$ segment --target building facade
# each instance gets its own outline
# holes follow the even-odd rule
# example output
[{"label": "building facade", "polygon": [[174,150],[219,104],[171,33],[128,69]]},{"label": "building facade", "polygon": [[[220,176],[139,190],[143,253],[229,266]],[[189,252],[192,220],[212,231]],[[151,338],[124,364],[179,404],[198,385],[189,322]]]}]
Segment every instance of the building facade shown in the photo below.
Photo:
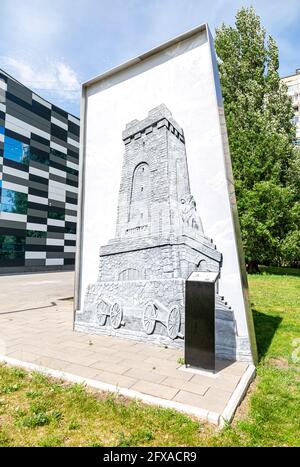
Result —
[{"label": "building facade", "polygon": [[296,73],[282,78],[282,80],[288,88],[288,94],[291,96],[295,115],[294,116],[294,122],[296,126],[296,139],[295,143],[300,146],[300,110],[299,112],[300,106],[300,68],[296,70]]},{"label": "building facade", "polygon": [[0,272],[73,269],[75,260],[77,207],[79,143],[79,119],[43,99],[0,69]]}]

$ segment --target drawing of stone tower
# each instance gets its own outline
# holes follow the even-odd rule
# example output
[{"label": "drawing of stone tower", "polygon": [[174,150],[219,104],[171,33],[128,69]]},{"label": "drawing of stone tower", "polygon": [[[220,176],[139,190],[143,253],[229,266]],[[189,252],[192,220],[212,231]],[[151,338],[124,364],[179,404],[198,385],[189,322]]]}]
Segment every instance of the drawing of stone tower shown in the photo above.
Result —
[{"label": "drawing of stone tower", "polygon": [[[125,148],[120,185],[115,237],[105,245],[100,247],[99,275],[97,281],[89,286],[86,293],[83,313],[76,322],[96,332],[109,334],[179,346],[183,345],[184,331],[184,303],[185,281],[192,272],[197,270],[220,271],[222,260],[222,255],[210,239],[204,235],[203,228],[190,188],[184,132],[163,103],[149,112],[147,118],[140,121],[134,120],[127,124],[122,136]],[[233,359],[234,338],[234,326],[233,313],[221,298],[217,296],[217,347],[219,333],[226,348],[219,349],[220,356]],[[224,342],[224,332],[228,334]],[[229,330],[233,337],[229,337]]]}]

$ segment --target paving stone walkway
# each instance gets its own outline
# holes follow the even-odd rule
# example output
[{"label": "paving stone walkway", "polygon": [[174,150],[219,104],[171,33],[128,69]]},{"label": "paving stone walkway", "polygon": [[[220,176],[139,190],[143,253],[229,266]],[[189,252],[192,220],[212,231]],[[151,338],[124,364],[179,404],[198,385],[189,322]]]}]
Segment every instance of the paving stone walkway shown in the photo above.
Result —
[{"label": "paving stone walkway", "polygon": [[64,271],[62,272],[34,273],[20,274],[0,275],[0,315],[2,312],[6,313],[10,311],[19,311],[29,309],[40,308],[51,304],[55,299],[63,297],[72,297],[74,293],[74,271]]},{"label": "paving stone walkway", "polygon": [[[207,412],[207,419],[211,413],[221,415],[248,366],[247,363],[218,362],[216,375],[211,375],[188,371],[180,364],[181,350],[137,342],[113,337],[79,333],[72,330],[72,300],[56,300],[56,305],[47,305],[43,307],[17,311],[0,312],[0,356],[34,364],[54,370],[58,370],[92,380],[113,385],[115,388],[129,390],[134,394],[153,396],[158,401],[172,401],[170,405],[184,410],[184,406],[197,408]],[[219,415],[213,417],[216,423]]]}]

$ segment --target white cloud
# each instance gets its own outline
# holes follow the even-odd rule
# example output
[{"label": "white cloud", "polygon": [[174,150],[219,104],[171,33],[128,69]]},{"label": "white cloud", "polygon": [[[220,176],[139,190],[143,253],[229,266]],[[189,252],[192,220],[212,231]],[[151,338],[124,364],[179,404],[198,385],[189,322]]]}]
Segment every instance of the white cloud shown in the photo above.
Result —
[{"label": "white cloud", "polygon": [[1,22],[1,28],[5,33],[7,39],[12,46],[25,47],[30,43],[30,47],[39,47],[41,40],[44,45],[52,47],[60,40],[62,35],[65,31],[64,18],[69,12],[63,2],[55,0],[51,2],[46,2],[43,0],[1,0],[1,17],[6,20]]},{"label": "white cloud", "polygon": [[81,86],[78,78],[74,70],[67,64],[62,61],[51,62],[47,60],[38,64],[30,64],[22,60],[5,56],[0,56],[0,67],[2,68],[23,84],[44,97],[58,99],[62,101],[70,101],[74,102],[79,100]]},{"label": "white cloud", "polygon": [[[281,73],[293,72],[297,66],[298,48],[296,32],[300,19],[299,0],[274,0],[270,1],[262,0],[178,0],[119,0],[52,0],[48,3],[43,0],[1,0],[1,17],[5,18],[0,27],[0,59],[9,57],[17,63],[6,65],[0,61],[0,66],[8,71],[22,81],[26,78],[29,87],[34,87],[30,82],[39,81],[35,88],[42,88],[40,93],[50,100],[70,102],[72,107],[79,104],[79,81],[74,69],[86,80],[121,62],[139,54],[203,22],[208,22],[212,33],[223,22],[233,24],[237,9],[253,4],[264,25],[277,41],[280,49]],[[46,97],[43,87],[48,89]],[[43,83],[52,81],[51,85]]]}]

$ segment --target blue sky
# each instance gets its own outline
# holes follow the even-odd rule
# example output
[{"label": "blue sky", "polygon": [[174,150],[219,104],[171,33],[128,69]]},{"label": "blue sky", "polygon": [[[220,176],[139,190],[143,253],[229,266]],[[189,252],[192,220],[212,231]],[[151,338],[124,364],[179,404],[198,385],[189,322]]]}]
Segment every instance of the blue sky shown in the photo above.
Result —
[{"label": "blue sky", "polygon": [[213,34],[216,27],[222,23],[233,24],[236,11],[242,6],[254,6],[268,32],[273,35],[279,46],[280,52],[280,71],[282,75],[293,73],[296,68],[300,68],[300,0],[256,0],[249,1],[227,0],[39,0],[0,0],[1,23],[0,34],[0,68],[4,69],[43,97],[79,116],[80,96],[80,86],[82,82],[187,30],[207,21]]}]

